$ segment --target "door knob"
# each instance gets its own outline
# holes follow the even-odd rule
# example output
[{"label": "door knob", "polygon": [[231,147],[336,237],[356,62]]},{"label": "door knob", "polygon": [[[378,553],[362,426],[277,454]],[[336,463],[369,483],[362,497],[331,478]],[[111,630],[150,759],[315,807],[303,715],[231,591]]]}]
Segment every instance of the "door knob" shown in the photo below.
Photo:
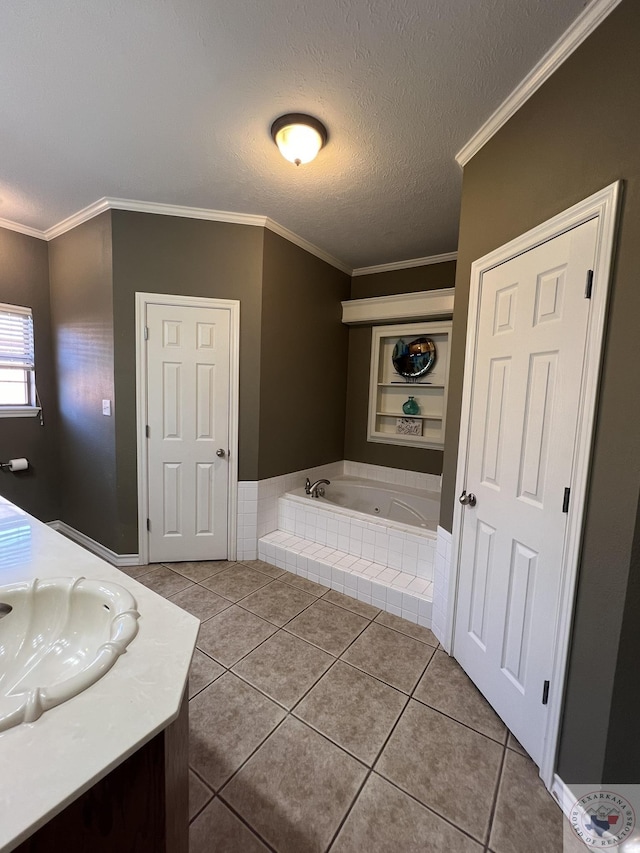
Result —
[{"label": "door knob", "polygon": [[462,493],[459,497],[459,502],[464,505],[468,505],[472,507],[476,505],[476,496],[472,493],[468,493],[464,489]]},{"label": "door knob", "polygon": [[226,454],[224,449],[220,448],[217,450],[216,451],[216,455],[219,457],[225,457]]}]

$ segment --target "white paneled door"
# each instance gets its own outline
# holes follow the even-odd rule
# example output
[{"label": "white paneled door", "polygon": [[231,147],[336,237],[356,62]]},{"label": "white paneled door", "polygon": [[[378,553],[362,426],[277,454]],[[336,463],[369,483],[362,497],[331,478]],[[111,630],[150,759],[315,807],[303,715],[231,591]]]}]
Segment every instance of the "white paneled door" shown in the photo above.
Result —
[{"label": "white paneled door", "polygon": [[156,304],[148,304],[146,308],[147,435],[149,562],[213,560],[227,558],[228,536],[230,361],[230,314],[223,309]]},{"label": "white paneled door", "polygon": [[480,280],[475,358],[472,369],[470,417],[462,528],[459,550],[459,579],[454,642],[454,655],[538,765],[544,753],[548,691],[562,687],[550,684],[567,527],[567,513],[575,452],[591,302],[584,294],[590,271],[593,267],[598,225],[595,218],[484,273]]}]

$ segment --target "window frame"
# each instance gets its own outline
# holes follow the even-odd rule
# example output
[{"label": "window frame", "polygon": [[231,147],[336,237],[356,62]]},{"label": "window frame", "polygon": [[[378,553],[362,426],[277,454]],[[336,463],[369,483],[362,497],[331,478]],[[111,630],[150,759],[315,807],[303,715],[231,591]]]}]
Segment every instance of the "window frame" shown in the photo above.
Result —
[{"label": "window frame", "polygon": [[18,360],[2,360],[2,343],[0,339],[0,366],[4,369],[12,369],[25,371],[27,383],[27,395],[30,402],[26,404],[5,404],[0,402],[0,418],[35,417],[41,414],[41,407],[38,403],[35,379],[35,352],[33,321],[33,313],[31,308],[7,303],[0,303],[0,314],[10,314],[30,317],[31,347],[33,358],[29,361],[25,358],[22,363]]}]

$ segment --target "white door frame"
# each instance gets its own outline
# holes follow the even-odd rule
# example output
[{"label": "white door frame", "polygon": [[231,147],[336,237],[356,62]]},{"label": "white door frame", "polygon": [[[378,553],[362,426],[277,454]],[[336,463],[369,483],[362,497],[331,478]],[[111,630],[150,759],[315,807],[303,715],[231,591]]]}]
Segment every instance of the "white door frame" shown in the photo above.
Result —
[{"label": "white door frame", "polygon": [[234,300],[135,292],[136,349],[136,401],[137,447],[138,515],[139,560],[141,565],[148,563],[149,547],[147,526],[148,510],[148,463],[146,433],[146,413],[147,385],[145,324],[147,304],[201,308],[212,308],[229,311],[230,325],[230,388],[229,411],[229,469],[227,530],[228,534],[228,560],[235,560],[237,552],[238,455],[239,403],[239,359],[240,301]]},{"label": "white door frame", "polygon": [[576,441],[572,468],[570,509],[568,515],[562,566],[562,579],[555,633],[554,653],[547,721],[540,775],[547,788],[551,789],[555,768],[573,612],[573,606],[586,500],[601,367],[601,361],[618,207],[622,183],[618,181],[474,262],[471,269],[466,349],[456,482],[456,497],[452,530],[452,554],[449,584],[446,638],[455,658],[454,632],[460,567],[459,567],[464,511],[457,498],[465,487],[473,390],[472,381],[478,331],[480,287],[483,275],[490,270],[581,224],[597,217],[599,221],[596,243],[591,312],[589,320]]}]

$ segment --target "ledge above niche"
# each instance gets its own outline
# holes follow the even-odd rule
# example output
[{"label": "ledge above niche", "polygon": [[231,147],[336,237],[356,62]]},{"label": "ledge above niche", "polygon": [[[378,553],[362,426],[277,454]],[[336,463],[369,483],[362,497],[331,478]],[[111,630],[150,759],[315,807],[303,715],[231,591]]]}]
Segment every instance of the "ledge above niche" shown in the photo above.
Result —
[{"label": "ledge above niche", "polygon": [[423,291],[386,296],[342,301],[342,322],[350,325],[393,321],[443,318],[452,317],[454,303],[454,287],[427,291]]}]

